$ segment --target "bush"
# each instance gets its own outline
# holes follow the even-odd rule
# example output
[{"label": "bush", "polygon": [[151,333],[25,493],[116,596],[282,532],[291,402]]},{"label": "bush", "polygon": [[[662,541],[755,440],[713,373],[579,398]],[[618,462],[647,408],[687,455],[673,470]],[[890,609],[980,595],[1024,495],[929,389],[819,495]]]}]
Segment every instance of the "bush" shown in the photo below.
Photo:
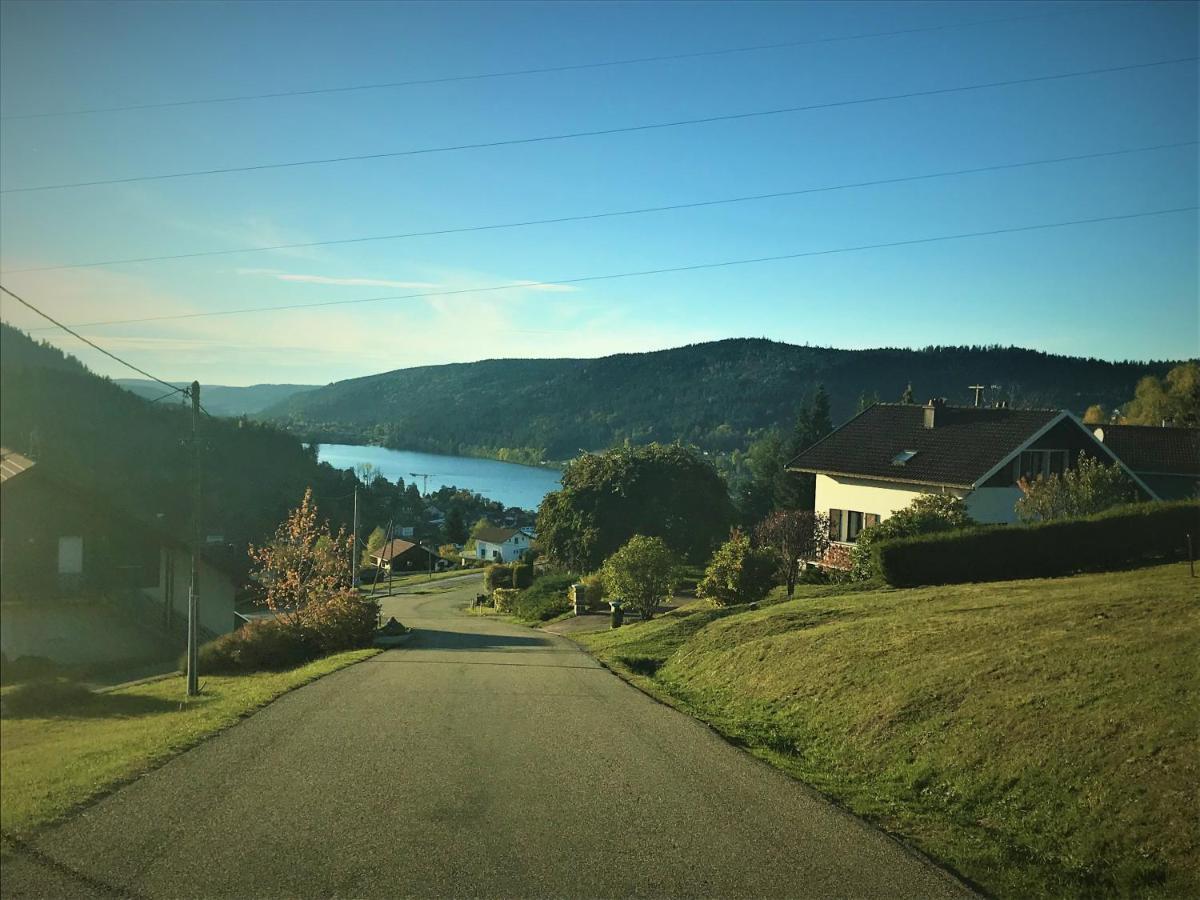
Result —
[{"label": "bush", "polygon": [[752,547],[748,534],[735,529],[727,542],[718,548],[697,587],[697,592],[700,597],[712,600],[714,604],[720,607],[743,603],[757,602],[763,598],[773,585],[773,576],[777,568],[777,558],[770,550]]},{"label": "bush", "polygon": [[336,594],[323,604],[309,608],[303,619],[303,626],[309,633],[309,639],[321,655],[371,646],[379,618],[379,604],[347,590]]},{"label": "bush", "polygon": [[605,561],[601,570],[601,575],[608,593],[614,599],[629,603],[645,619],[651,618],[660,603],[668,599],[673,592],[675,581],[675,559],[663,538],[634,535],[630,540]]},{"label": "bush", "polygon": [[514,587],[513,578],[513,567],[505,564],[496,564],[486,567],[484,579],[485,589],[490,592],[498,589],[510,589]]},{"label": "bush", "polygon": [[606,592],[603,580],[598,572],[581,577],[578,582],[585,585],[587,589],[587,598],[589,607],[602,607],[606,596]]},{"label": "bush", "polygon": [[497,588],[491,591],[492,602],[494,607],[498,613],[510,613],[514,611],[514,605],[521,592],[516,590],[509,588]]},{"label": "bush", "polygon": [[513,611],[519,618],[529,621],[545,621],[568,611],[570,607],[568,595],[569,588],[577,579],[571,574],[544,575],[536,580],[530,588],[520,593],[514,601]]},{"label": "bush", "polygon": [[511,573],[512,587],[519,590],[529,588],[533,583],[533,569],[531,565],[527,563],[515,563],[511,568]]},{"label": "bush", "polygon": [[923,494],[914,499],[907,507],[897,511],[886,519],[861,531],[856,542],[849,550],[849,580],[864,581],[878,577],[879,573],[873,548],[880,542],[906,537],[944,532],[968,527],[974,523],[967,512],[965,500],[951,495],[937,494]]},{"label": "bush", "polygon": [[[267,619],[250,622],[233,632],[200,646],[198,654],[199,671],[204,674],[240,674],[266,670],[279,670],[292,668],[306,663],[320,655],[311,634],[299,626],[286,624],[278,620]],[[180,659],[180,668],[186,670],[186,654]]]},{"label": "bush", "polygon": [[1200,537],[1200,501],[1183,501],[1172,503],[1137,503],[1079,519],[1054,521],[1022,526],[989,526],[882,542],[874,548],[875,564],[888,583],[896,587],[1058,576],[1084,571],[1103,571],[1166,559],[1182,558],[1186,553],[1186,534]]}]

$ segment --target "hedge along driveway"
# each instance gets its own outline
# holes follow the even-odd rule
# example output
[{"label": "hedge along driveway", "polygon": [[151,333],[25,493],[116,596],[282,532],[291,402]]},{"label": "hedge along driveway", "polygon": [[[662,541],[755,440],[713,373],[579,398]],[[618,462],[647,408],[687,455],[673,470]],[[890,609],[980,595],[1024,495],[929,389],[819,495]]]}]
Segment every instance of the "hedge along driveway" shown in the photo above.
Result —
[{"label": "hedge along driveway", "polygon": [[1063,576],[1079,572],[1105,571],[1160,560],[1187,558],[1187,535],[1200,550],[1200,501],[1181,501],[1172,503],[1140,503],[1119,507],[1090,517],[1020,526],[1007,525],[977,527],[886,541],[872,549],[876,568],[890,585],[901,587]]},{"label": "hedge along driveway", "polygon": [[60,819],[253,713],[288,691],[380,652],[373,649],[339,653],[289,671],[225,677],[201,677],[202,696],[186,700],[184,677],[177,676],[94,695],[85,703],[30,716],[6,716],[0,731],[0,828],[5,834],[20,835]]}]

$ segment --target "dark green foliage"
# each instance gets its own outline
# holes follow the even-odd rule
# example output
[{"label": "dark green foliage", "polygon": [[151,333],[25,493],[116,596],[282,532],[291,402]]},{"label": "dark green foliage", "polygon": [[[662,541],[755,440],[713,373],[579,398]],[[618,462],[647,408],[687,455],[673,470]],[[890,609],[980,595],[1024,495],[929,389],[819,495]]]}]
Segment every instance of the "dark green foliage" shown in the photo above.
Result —
[{"label": "dark green foliage", "polygon": [[937,533],[966,528],[974,524],[967,511],[966,502],[962,499],[948,494],[924,494],[917,497],[906,507],[897,511],[881,522],[863,529],[849,552],[851,566],[850,575],[853,580],[863,581],[879,576],[874,549],[877,544],[895,539]]},{"label": "dark green foliage", "polygon": [[447,511],[445,521],[445,537],[448,542],[459,544],[465,543],[468,537],[463,509],[456,504]]},{"label": "dark green foliage", "polygon": [[570,587],[576,580],[575,576],[568,574],[541,576],[526,590],[513,599],[512,613],[525,621],[545,621],[567,612],[569,608],[568,591]]},{"label": "dark green foliage", "polygon": [[[268,670],[290,669],[308,662],[321,655],[312,634],[304,629],[274,620],[264,620],[248,623],[241,628],[207,643],[199,648],[198,670],[205,674],[237,674]],[[180,669],[186,668],[186,659],[180,659]]]},{"label": "dark green foliage", "polygon": [[512,587],[519,589],[529,588],[533,583],[533,569],[531,565],[527,563],[513,563],[511,571],[511,575]]},{"label": "dark green foliage", "polygon": [[1112,570],[1158,560],[1182,558],[1186,555],[1186,535],[1190,533],[1195,543],[1200,532],[1200,501],[1183,501],[1172,503],[1141,503],[1120,507],[1087,518],[1055,521],[1022,526],[989,526],[882,542],[874,548],[875,566],[889,584],[899,587],[1061,576],[1079,572]]},{"label": "dark green foliage", "polygon": [[958,347],[850,351],[791,345],[759,339],[733,339],[654,352],[589,359],[496,360],[406,369],[342,382],[292,397],[263,413],[302,435],[325,441],[372,442],[403,449],[500,456],[519,448],[519,458],[565,460],[577,456],[579,448],[604,449],[629,441],[636,444],[679,440],[715,453],[742,449],[767,429],[785,426],[797,415],[797,401],[824,383],[828,391],[828,416],[834,423],[850,417],[862,392],[895,399],[911,380],[927,396],[945,396],[952,402],[971,403],[967,386],[982,372],[1005,388],[1003,398],[1013,405],[1081,409],[1094,401],[1113,406],[1126,399],[1142,374],[1165,375],[1170,364],[1145,365],[1055,356],[1018,348]]},{"label": "dark green foliage", "polygon": [[538,544],[553,559],[576,571],[592,571],[635,534],[662,538],[673,553],[696,562],[704,560],[727,531],[734,514],[725,483],[710,463],[693,450],[679,445],[652,444],[644,447],[623,446],[601,454],[586,454],[572,461],[563,472],[561,489],[546,496],[538,512]]},{"label": "dark green foliage", "polygon": [[505,564],[495,564],[487,567],[485,571],[484,580],[486,590],[490,592],[498,588],[509,589],[514,588],[513,577],[513,567]]},{"label": "dark green foliage", "polygon": [[753,546],[748,535],[736,530],[714,554],[697,589],[698,596],[711,600],[715,605],[723,607],[737,604],[757,602],[764,597],[773,585],[777,562],[775,555],[767,549]]}]

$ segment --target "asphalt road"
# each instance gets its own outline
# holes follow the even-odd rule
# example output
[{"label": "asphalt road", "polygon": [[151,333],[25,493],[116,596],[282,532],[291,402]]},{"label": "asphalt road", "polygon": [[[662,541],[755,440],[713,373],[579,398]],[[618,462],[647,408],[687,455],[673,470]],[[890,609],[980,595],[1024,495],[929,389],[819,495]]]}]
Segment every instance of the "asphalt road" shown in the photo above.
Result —
[{"label": "asphalt road", "polygon": [[472,896],[619,897],[623,896],[960,897],[970,892],[940,870],[783,775],[721,741],[702,725],[653,701],[611,674],[566,640],[460,612],[478,587],[472,579],[385,600],[385,612],[421,630],[412,642],[289,694],[258,714],[117,792],[62,826],[41,835],[27,852],[7,856],[0,880],[5,896],[285,897]]}]

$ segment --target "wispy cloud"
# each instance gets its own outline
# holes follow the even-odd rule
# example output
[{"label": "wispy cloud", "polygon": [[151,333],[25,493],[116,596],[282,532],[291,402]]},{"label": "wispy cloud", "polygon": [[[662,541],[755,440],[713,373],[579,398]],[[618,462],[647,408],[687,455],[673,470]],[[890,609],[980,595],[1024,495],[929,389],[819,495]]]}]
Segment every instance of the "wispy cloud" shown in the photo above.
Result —
[{"label": "wispy cloud", "polygon": [[408,281],[361,277],[340,277],[301,273],[290,273],[269,269],[242,269],[237,270],[238,274],[247,275],[264,275],[284,282],[342,286],[363,286],[386,287],[409,290],[434,289],[442,286],[432,282]]}]

